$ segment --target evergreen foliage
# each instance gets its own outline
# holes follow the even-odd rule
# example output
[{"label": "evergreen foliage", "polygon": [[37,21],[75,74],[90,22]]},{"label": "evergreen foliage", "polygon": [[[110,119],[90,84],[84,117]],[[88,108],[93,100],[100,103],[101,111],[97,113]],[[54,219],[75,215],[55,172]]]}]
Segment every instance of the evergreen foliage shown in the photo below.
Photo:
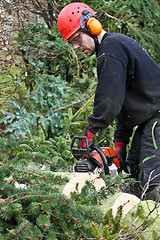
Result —
[{"label": "evergreen foliage", "polygon": [[[30,163],[29,153],[37,152],[37,147],[39,144],[39,150],[43,149],[43,145],[45,150],[42,157],[49,152],[48,149],[51,148],[51,142],[45,140],[44,134],[41,128],[39,130],[39,135],[36,139],[28,133],[27,143],[25,145],[22,139],[20,143],[19,154],[20,156],[23,147],[25,154],[28,153],[28,156],[22,156],[25,158],[9,161],[1,161],[0,168],[0,188],[1,192],[0,201],[1,206],[0,213],[0,235],[2,239],[28,239],[28,237],[38,239],[77,239],[80,237],[88,238],[92,236],[89,229],[89,224],[91,220],[98,222],[100,221],[102,214],[97,208],[96,206],[85,206],[68,199],[61,194],[62,187],[67,181],[67,177],[59,175],[57,175],[50,171],[42,171]],[[35,157],[34,160],[38,164],[42,161],[40,153],[39,158]],[[10,148],[10,152],[14,153],[14,147],[16,140],[12,139],[14,143]],[[4,156],[6,156],[4,148],[3,150]],[[61,141],[61,145],[63,150],[62,138]]]},{"label": "evergreen foliage", "polygon": [[[23,171],[23,178],[19,176],[18,182],[22,179],[29,182],[29,187],[26,189],[16,189],[14,185],[14,179],[8,179],[6,184],[1,187],[1,197],[4,201],[1,206],[0,213],[0,233],[3,239],[28,239],[28,237],[38,239],[77,239],[81,236],[86,238],[91,236],[89,229],[89,222],[92,220],[99,222],[102,214],[92,207],[85,207],[79,204],[77,204],[61,195],[58,189],[64,180],[60,177],[57,177],[48,172],[42,175],[42,172],[33,172]],[[7,170],[12,172],[12,176],[18,174],[22,169],[9,166]],[[6,181],[4,178],[3,181]]]},{"label": "evergreen foliage", "polygon": [[91,205],[95,205],[99,206],[103,205],[104,201],[111,196],[112,196],[116,193],[119,192],[119,185],[122,184],[130,184],[134,182],[135,182],[135,180],[131,178],[128,178],[128,176],[124,176],[123,174],[120,174],[113,178],[109,176],[107,176],[102,173],[101,176],[105,182],[106,186],[101,188],[100,191],[97,192],[95,187],[93,183],[88,181],[86,183],[82,188],[80,194],[78,191],[78,184],[77,184],[75,192],[71,193],[71,199],[78,203],[90,206]]},{"label": "evergreen foliage", "polygon": [[[78,93],[72,91],[70,87],[59,77],[55,77],[50,75],[39,75],[37,74],[35,79],[36,85],[32,92],[26,91],[24,96],[21,98],[19,103],[14,101],[10,102],[10,111],[2,111],[3,116],[1,116],[0,123],[6,126],[4,133],[10,134],[13,133],[17,137],[21,137],[25,135],[26,130],[30,130],[32,133],[36,133],[38,125],[41,125],[43,129],[49,137],[59,135],[64,133],[61,126],[64,121],[63,120],[67,114],[65,111],[65,106],[72,103],[70,102],[74,100],[77,95],[78,97]],[[62,108],[62,111],[57,110]]]},{"label": "evergreen foliage", "polygon": [[56,137],[53,139],[46,140],[45,137],[44,131],[42,129],[40,125],[39,128],[39,135],[37,136],[32,136],[30,132],[29,131],[25,132],[27,133],[27,138],[23,140],[23,141],[20,145],[20,150],[17,155],[16,162],[23,163],[35,162],[36,165],[40,167],[44,165],[55,171],[65,170],[69,170],[70,166],[74,164],[74,158],[70,150],[70,139],[63,138],[62,136]]},{"label": "evergreen foliage", "polygon": [[96,10],[99,12],[102,19],[103,25],[105,30],[111,32],[119,32],[127,35],[133,38],[139,42],[149,53],[158,64],[160,64],[159,55],[160,48],[159,44],[160,38],[160,24],[159,20],[160,16],[160,8],[156,0],[134,0],[136,1],[128,0],[122,1],[116,0],[114,1],[100,1]]},{"label": "evergreen foliage", "polygon": [[159,204],[150,200],[148,201],[144,201],[140,202],[137,206],[137,204],[130,210],[125,218],[122,217],[123,205],[120,205],[117,209],[116,217],[115,215],[113,218],[112,208],[108,208],[108,209],[103,218],[102,223],[103,224],[98,224],[93,221],[91,223],[91,230],[94,237],[98,240],[108,240],[112,239],[116,240],[121,239],[141,239],[143,240],[147,238],[148,239],[153,239],[151,240],[159,239],[160,236],[159,231],[158,225],[160,220],[159,215]]},{"label": "evergreen foliage", "polygon": [[112,214],[112,209],[110,208],[106,213],[103,218],[103,219],[102,223],[103,227],[101,230],[98,225],[93,222],[91,222],[91,226],[92,232],[94,236],[97,240],[103,239],[105,240],[105,239],[109,240],[113,239],[117,239],[118,235],[120,231],[124,231],[127,226],[125,228],[121,223],[122,211],[122,207],[121,205],[118,209],[117,213],[115,217],[115,219]]},{"label": "evergreen foliage", "polygon": [[[68,108],[72,108],[73,116],[89,100],[95,88],[97,75],[96,72],[96,57],[94,55],[89,58],[76,51],[63,40],[58,31],[56,24],[53,25],[53,29],[49,30],[46,24],[34,23],[31,22],[27,23],[24,22],[24,27],[20,29],[17,39],[16,53],[22,57],[23,61],[22,67],[25,77],[19,80],[24,82],[27,88],[27,92],[25,91],[24,95],[20,97],[20,102],[12,103],[14,106],[10,105],[10,113],[2,112],[2,114],[7,117],[1,120],[2,124],[7,124],[6,132],[16,134],[16,136],[22,136],[27,129],[27,124],[30,131],[34,134],[39,124],[40,124],[47,134],[51,137],[65,133],[61,127],[69,124],[71,134],[76,129],[76,134],[83,130],[86,123],[82,121],[82,116],[86,120],[87,116],[91,113],[91,109],[87,108],[85,113],[77,117],[76,123],[66,119]],[[159,45],[160,31],[159,22],[160,10],[159,6],[155,0],[149,1],[138,1],[126,0],[124,1],[87,1],[86,3],[96,10],[104,28],[107,31],[124,33],[136,39],[151,55],[159,64]],[[60,11],[66,3],[67,4],[72,1],[60,1],[58,7]],[[17,85],[17,91],[21,91],[22,84]],[[101,133],[102,136],[100,140],[105,137],[106,131]],[[80,98],[80,101],[75,100]],[[17,124],[18,128],[16,129]]]}]

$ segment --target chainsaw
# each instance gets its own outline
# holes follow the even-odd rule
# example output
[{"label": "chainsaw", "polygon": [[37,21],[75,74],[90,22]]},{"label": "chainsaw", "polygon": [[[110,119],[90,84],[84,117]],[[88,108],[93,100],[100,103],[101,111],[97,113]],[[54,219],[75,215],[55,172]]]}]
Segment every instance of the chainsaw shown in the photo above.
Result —
[{"label": "chainsaw", "polygon": [[[80,137],[76,136],[72,138],[71,147],[71,151],[73,155],[77,160],[75,164],[74,165],[74,171],[77,172],[93,172],[97,167],[103,169],[106,175],[110,174],[109,170],[109,166],[110,166],[114,163],[118,169],[119,167],[120,169],[120,163],[115,152],[112,147],[99,147],[93,143],[90,146],[86,137]],[[85,140],[86,144],[86,149],[82,148],[81,144],[83,139]]]}]

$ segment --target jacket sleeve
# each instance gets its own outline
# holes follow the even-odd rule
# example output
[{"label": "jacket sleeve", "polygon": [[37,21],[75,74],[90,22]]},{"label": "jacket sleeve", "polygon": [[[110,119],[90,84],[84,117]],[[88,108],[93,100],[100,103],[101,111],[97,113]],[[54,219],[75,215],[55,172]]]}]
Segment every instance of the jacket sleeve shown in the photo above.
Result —
[{"label": "jacket sleeve", "polygon": [[125,127],[124,126],[118,118],[115,119],[116,125],[116,129],[114,135],[114,142],[122,142],[128,144],[129,142],[129,138],[131,137],[133,130],[134,129],[130,129]]},{"label": "jacket sleeve", "polygon": [[103,53],[97,59],[97,64],[98,82],[95,94],[93,113],[93,114],[88,117],[89,126],[96,131],[100,129],[108,127],[108,126],[116,117],[119,113],[122,107],[125,96],[126,88],[126,82],[127,68],[126,63],[122,60],[114,56]]}]

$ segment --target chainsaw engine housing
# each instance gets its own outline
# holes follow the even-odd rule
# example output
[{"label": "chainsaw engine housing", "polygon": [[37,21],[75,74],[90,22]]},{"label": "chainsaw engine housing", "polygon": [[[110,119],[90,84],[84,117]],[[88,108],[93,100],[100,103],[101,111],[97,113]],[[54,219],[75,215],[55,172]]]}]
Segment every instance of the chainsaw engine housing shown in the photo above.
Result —
[{"label": "chainsaw engine housing", "polygon": [[[71,144],[71,151],[74,156],[77,160],[74,166],[74,170],[77,172],[93,172],[96,167],[103,168],[104,168],[105,174],[109,174],[109,170],[108,166],[111,166],[113,162],[114,163],[118,169],[120,166],[120,164],[115,152],[112,147],[100,147],[100,148],[94,144],[93,143],[90,147],[88,144],[88,139],[84,137],[74,137]],[[81,142],[84,138],[86,142],[86,149],[83,149],[81,146]],[[78,140],[78,145],[77,143],[75,148],[74,146],[75,140]]]}]

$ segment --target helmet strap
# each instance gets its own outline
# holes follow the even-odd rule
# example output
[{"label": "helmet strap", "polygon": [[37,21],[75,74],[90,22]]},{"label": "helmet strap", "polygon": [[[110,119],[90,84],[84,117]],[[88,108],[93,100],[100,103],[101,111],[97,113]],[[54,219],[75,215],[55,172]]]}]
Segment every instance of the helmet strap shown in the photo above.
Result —
[{"label": "helmet strap", "polygon": [[92,38],[94,39],[95,46],[95,50],[97,54],[98,49],[100,44],[99,43],[98,36],[93,36],[92,34]]},{"label": "helmet strap", "polygon": [[87,34],[91,37],[93,38],[95,45],[95,49],[96,53],[97,53],[99,45],[101,45],[99,43],[98,36],[96,36],[92,35],[89,31],[83,28],[80,28],[81,31]]}]

